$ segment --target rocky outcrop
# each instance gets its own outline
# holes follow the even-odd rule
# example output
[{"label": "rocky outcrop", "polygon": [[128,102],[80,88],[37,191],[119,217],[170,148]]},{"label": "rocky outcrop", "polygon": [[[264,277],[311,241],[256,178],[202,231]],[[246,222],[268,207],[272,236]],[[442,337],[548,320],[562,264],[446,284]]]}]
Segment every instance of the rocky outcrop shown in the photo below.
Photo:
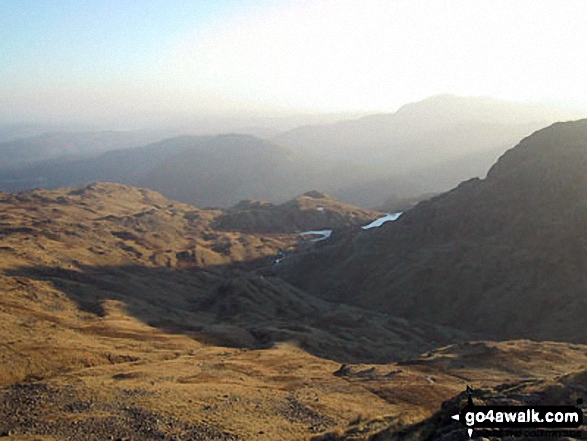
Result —
[{"label": "rocky outcrop", "polygon": [[242,201],[217,218],[213,226],[221,230],[238,231],[253,233],[274,233],[301,232],[311,230],[336,229],[340,228],[357,227],[364,225],[383,215],[379,212],[343,203],[330,196],[317,191],[310,191],[294,199],[279,205],[258,201]]}]

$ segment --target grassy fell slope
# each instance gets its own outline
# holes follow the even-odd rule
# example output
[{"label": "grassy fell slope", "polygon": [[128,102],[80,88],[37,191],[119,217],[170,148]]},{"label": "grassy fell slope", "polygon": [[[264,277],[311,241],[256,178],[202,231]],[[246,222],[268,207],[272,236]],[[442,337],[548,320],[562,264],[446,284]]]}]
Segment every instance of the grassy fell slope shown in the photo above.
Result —
[{"label": "grassy fell slope", "polygon": [[250,233],[218,231],[212,226],[220,211],[202,210],[166,199],[156,192],[115,184],[96,184],[82,188],[0,195],[0,365],[0,435],[15,440],[191,439],[196,440],[304,440],[325,432],[353,433],[353,439],[391,427],[408,429],[433,414],[442,402],[460,393],[468,383],[476,387],[515,382],[530,378],[547,379],[577,371],[587,362],[585,346],[526,342],[460,344],[434,349],[453,341],[462,341],[470,336],[444,327],[410,321],[355,307],[330,303],[295,288],[280,279],[265,274],[264,265],[272,262],[276,251],[298,240],[291,234]]},{"label": "grassy fell slope", "polygon": [[0,337],[0,433],[77,440],[117,438],[164,439],[176,436],[191,439],[298,439],[342,423],[367,405],[377,413],[386,413],[394,407],[383,400],[369,404],[374,395],[367,389],[346,384],[346,380],[331,376],[343,361],[384,361],[404,358],[463,336],[448,329],[414,324],[349,306],[331,304],[300,291],[278,279],[248,270],[272,263],[276,251],[298,241],[294,234],[257,234],[216,231],[211,225],[220,211],[202,210],[166,199],[158,193],[117,184],[98,183],[82,188],[0,195]]}]

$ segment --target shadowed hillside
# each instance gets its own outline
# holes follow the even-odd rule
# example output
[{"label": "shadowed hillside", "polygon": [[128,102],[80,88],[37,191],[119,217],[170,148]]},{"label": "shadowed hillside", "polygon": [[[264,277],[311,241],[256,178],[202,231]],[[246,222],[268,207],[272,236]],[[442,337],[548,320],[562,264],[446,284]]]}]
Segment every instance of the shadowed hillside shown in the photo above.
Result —
[{"label": "shadowed hillside", "polygon": [[472,331],[479,331],[488,338],[517,338],[524,337],[586,342],[587,338],[582,313],[587,305],[585,277],[587,258],[587,177],[587,119],[575,122],[558,123],[531,135],[501,157],[483,180],[475,179],[463,183],[451,191],[419,204],[394,222],[352,238],[343,238],[322,249],[317,259],[300,259],[283,270],[283,275],[299,287],[331,301],[340,301],[386,311],[397,316],[419,318]]}]

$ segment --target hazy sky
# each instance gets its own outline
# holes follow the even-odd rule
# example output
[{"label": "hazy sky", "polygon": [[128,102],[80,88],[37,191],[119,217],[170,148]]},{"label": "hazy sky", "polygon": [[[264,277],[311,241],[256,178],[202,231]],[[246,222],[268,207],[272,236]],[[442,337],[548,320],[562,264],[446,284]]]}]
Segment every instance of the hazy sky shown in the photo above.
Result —
[{"label": "hazy sky", "polygon": [[157,117],[163,115],[280,111],[392,111],[402,104],[436,94],[485,95],[513,100],[554,100],[587,107],[586,1],[563,0],[459,0],[355,0],[213,0],[0,0],[0,121],[32,118],[69,119]]}]

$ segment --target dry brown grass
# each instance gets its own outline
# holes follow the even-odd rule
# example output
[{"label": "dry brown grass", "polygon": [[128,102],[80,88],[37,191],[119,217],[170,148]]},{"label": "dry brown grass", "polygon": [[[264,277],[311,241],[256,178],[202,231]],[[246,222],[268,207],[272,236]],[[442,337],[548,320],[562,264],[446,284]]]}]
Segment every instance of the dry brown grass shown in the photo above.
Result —
[{"label": "dry brown grass", "polygon": [[[346,306],[332,305],[290,287],[281,280],[222,266],[195,270],[172,261],[171,268],[149,257],[151,251],[167,257],[195,242],[199,245],[221,239],[200,239],[200,235],[211,234],[207,223],[187,223],[184,214],[194,212],[193,207],[172,203],[150,192],[119,186],[98,185],[84,196],[63,192],[38,192],[22,201],[3,195],[0,246],[0,433],[14,431],[13,440],[102,440],[110,436],[137,439],[178,438],[182,439],[301,440],[312,438],[358,440],[391,426],[404,427],[430,416],[442,402],[464,390],[465,385],[488,386],[530,378],[546,379],[574,372],[566,381],[583,381],[580,371],[587,363],[586,346],[522,341],[506,343],[483,342],[448,346],[435,350],[425,336],[452,337],[448,329],[421,329],[408,322]],[[210,249],[209,261],[227,262],[261,256],[288,242],[277,237],[230,235],[238,244],[228,256]],[[354,360],[344,376],[334,375],[344,357]],[[111,232],[123,230],[137,235],[137,239],[122,239]],[[388,358],[390,363],[369,364],[375,357]],[[146,227],[170,221],[169,229]],[[413,359],[407,363],[390,362],[395,357]],[[116,246],[121,239],[136,251]],[[143,215],[147,204],[158,212]],[[14,232],[13,228],[32,228],[33,232]]]}]

